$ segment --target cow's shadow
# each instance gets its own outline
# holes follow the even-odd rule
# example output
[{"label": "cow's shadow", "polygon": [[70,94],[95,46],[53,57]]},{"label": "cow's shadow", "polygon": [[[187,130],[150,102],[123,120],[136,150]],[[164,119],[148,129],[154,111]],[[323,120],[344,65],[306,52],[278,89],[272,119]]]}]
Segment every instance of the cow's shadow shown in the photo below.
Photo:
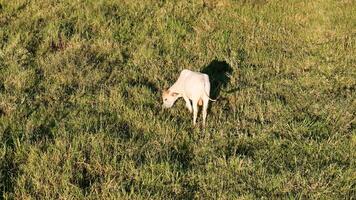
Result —
[{"label": "cow's shadow", "polygon": [[229,64],[225,61],[213,60],[210,64],[204,67],[201,71],[203,73],[207,74],[209,77],[211,87],[210,90],[210,98],[215,99],[219,97],[221,90],[227,86],[230,81],[230,77],[233,71],[233,70]]}]

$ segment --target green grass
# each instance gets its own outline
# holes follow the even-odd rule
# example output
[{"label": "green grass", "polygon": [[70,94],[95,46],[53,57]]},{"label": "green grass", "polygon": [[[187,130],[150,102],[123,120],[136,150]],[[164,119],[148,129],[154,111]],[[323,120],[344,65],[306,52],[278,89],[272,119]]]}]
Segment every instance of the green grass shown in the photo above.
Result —
[{"label": "green grass", "polygon": [[[356,134],[355,130],[356,94],[356,2],[351,0],[282,1],[250,0],[145,1],[63,0],[0,0],[0,198],[9,199],[239,199],[356,199]],[[180,100],[170,110],[161,110],[161,89],[170,87],[184,68],[201,71],[216,61],[227,63],[232,70],[229,82],[221,90],[217,102],[211,103],[206,130],[192,126],[192,116],[184,106],[184,101]]]}]

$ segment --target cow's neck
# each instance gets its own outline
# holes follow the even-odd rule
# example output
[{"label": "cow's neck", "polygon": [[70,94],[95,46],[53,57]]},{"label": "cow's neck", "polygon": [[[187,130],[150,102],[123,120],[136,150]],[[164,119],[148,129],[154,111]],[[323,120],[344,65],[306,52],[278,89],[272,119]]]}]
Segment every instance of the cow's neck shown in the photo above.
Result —
[{"label": "cow's neck", "polygon": [[181,94],[183,93],[183,84],[182,84],[178,81],[174,83],[169,89],[170,91],[175,92]]}]

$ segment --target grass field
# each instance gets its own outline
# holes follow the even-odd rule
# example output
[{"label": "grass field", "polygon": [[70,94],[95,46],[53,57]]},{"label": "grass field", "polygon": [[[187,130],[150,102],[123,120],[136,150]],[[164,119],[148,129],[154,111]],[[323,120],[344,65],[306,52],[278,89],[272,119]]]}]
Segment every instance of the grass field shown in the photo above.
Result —
[{"label": "grass field", "polygon": [[[0,199],[240,199],[356,199],[356,2],[352,0],[286,0],[185,0],[179,1],[149,0],[145,1],[121,0],[0,0]],[[162,110],[161,89],[171,86],[183,68],[199,71],[209,71],[217,102],[211,102],[205,129],[192,126],[192,116],[185,107],[183,100],[179,100],[172,109]],[[201,125],[201,114],[197,121]],[[221,69],[228,69],[226,75]]]}]

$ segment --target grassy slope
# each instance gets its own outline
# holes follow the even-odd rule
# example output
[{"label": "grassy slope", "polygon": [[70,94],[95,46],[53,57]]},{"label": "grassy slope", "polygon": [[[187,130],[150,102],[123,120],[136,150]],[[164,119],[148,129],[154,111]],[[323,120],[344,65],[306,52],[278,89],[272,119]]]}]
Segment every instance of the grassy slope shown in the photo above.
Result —
[{"label": "grassy slope", "polygon": [[[356,195],[355,131],[356,39],[356,6],[353,0],[282,1],[247,0],[243,1],[180,1],[176,3],[169,1],[108,1],[0,0],[0,198],[119,198],[195,198],[202,199],[219,198],[223,199],[234,198],[349,198]],[[191,126],[192,117],[184,107],[184,102],[180,101],[169,111],[161,111],[160,89],[173,83],[182,68],[201,70],[214,60],[227,62],[233,70],[230,82],[220,94],[219,102],[213,103],[208,116],[208,126],[205,131]]]}]

